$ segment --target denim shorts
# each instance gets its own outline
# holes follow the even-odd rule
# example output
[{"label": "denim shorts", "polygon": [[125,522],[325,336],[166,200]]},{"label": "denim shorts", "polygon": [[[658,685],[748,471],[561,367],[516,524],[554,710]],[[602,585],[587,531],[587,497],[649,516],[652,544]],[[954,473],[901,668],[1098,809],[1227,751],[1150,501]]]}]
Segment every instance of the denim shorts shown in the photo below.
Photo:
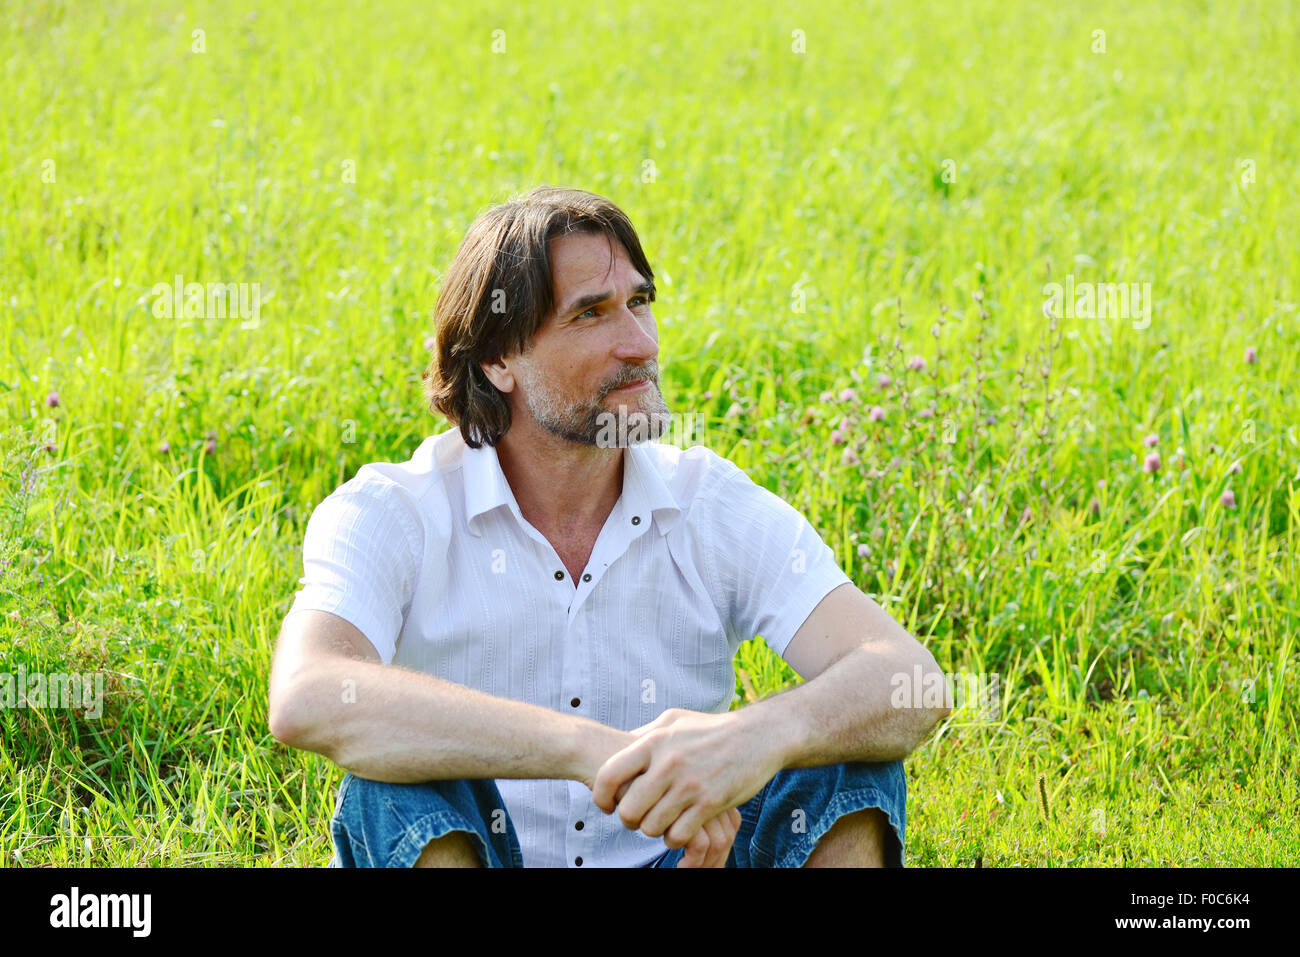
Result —
[{"label": "denim shorts", "polygon": [[[468,779],[405,783],[378,782],[347,773],[340,785],[335,813],[330,825],[335,854],[329,867],[411,867],[429,842],[455,830],[468,832],[485,867],[523,867],[522,852],[513,823],[506,814],[505,828],[488,826],[494,814],[501,815],[504,803],[493,779]],[[887,815],[895,837],[886,851],[887,866],[904,866],[906,779],[902,761],[876,763],[849,762],[779,771],[753,798],[738,807],[742,819],[726,867],[800,867],[839,817],[866,808],[880,808]],[[669,849],[645,867],[676,867],[686,848]]]}]

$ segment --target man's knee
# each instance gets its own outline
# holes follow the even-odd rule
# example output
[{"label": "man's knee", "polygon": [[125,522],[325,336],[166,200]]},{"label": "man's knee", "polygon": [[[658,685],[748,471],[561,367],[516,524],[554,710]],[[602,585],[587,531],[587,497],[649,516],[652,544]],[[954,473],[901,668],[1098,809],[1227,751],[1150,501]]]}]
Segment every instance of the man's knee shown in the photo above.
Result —
[{"label": "man's knee", "polygon": [[468,832],[456,830],[428,842],[413,866],[418,868],[425,867],[484,867],[483,863],[471,837]]},{"label": "man's knee", "polygon": [[871,807],[840,816],[831,828],[819,841],[805,863],[804,867],[886,867],[891,863],[893,847],[897,840],[887,814],[881,808]]}]

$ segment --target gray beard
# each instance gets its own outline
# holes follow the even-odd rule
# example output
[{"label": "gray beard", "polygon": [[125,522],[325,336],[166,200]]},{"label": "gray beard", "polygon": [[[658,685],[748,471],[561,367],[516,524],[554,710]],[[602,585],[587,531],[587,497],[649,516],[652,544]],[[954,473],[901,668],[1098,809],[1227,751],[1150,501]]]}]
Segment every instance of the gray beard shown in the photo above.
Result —
[{"label": "gray beard", "polygon": [[520,378],[527,407],[538,425],[553,435],[576,443],[590,446],[619,447],[657,439],[668,430],[670,414],[656,383],[652,382],[653,394],[643,394],[637,397],[637,405],[626,404],[623,411],[606,409],[602,403],[611,390],[606,389],[593,401],[565,404],[529,366],[522,366]]}]

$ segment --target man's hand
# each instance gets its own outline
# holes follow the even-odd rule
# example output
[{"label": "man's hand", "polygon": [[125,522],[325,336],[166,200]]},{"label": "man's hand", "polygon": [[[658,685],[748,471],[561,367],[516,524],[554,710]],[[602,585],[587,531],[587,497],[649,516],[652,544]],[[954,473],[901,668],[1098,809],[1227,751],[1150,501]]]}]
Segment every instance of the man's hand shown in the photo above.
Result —
[{"label": "man's hand", "polygon": [[737,808],[730,808],[706,822],[687,843],[685,854],[677,864],[678,868],[725,868],[735,838],[741,823],[741,817]]},{"label": "man's hand", "polygon": [[[725,837],[726,848],[721,854],[723,866],[740,821],[735,808],[757,794],[782,766],[781,756],[769,737],[752,732],[738,720],[739,711],[720,715],[670,708],[653,721],[629,733],[636,739],[608,758],[597,771],[592,790],[594,803],[607,813],[618,812],[625,825],[653,836],[663,836],[668,847],[688,847],[681,866],[696,866],[697,861],[715,858],[717,842]],[[702,848],[700,831],[710,836],[708,850]]]}]

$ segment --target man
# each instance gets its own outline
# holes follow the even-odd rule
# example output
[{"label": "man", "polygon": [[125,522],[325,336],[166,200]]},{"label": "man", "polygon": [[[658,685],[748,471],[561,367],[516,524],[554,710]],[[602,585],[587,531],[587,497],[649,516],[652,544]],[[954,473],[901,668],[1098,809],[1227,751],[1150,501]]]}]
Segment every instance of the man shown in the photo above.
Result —
[{"label": "man", "polygon": [[[901,761],[948,710],[890,707],[891,678],[939,671],[928,651],[854,586],[804,516],[701,445],[684,450],[651,441],[668,422],[658,377],[654,277],[632,224],[616,205],[585,191],[540,187],[478,217],[446,274],[436,308],[436,348],[424,381],[430,409],[458,427],[425,439],[408,462],[366,464],[312,512],[304,542],[304,578],[282,628],[270,679],[269,724],[277,740],[327,756],[346,770],[331,828],[337,866],[757,866],[902,865],[906,790]],[[738,644],[759,635],[806,680],[798,687],[731,712]]]}]

